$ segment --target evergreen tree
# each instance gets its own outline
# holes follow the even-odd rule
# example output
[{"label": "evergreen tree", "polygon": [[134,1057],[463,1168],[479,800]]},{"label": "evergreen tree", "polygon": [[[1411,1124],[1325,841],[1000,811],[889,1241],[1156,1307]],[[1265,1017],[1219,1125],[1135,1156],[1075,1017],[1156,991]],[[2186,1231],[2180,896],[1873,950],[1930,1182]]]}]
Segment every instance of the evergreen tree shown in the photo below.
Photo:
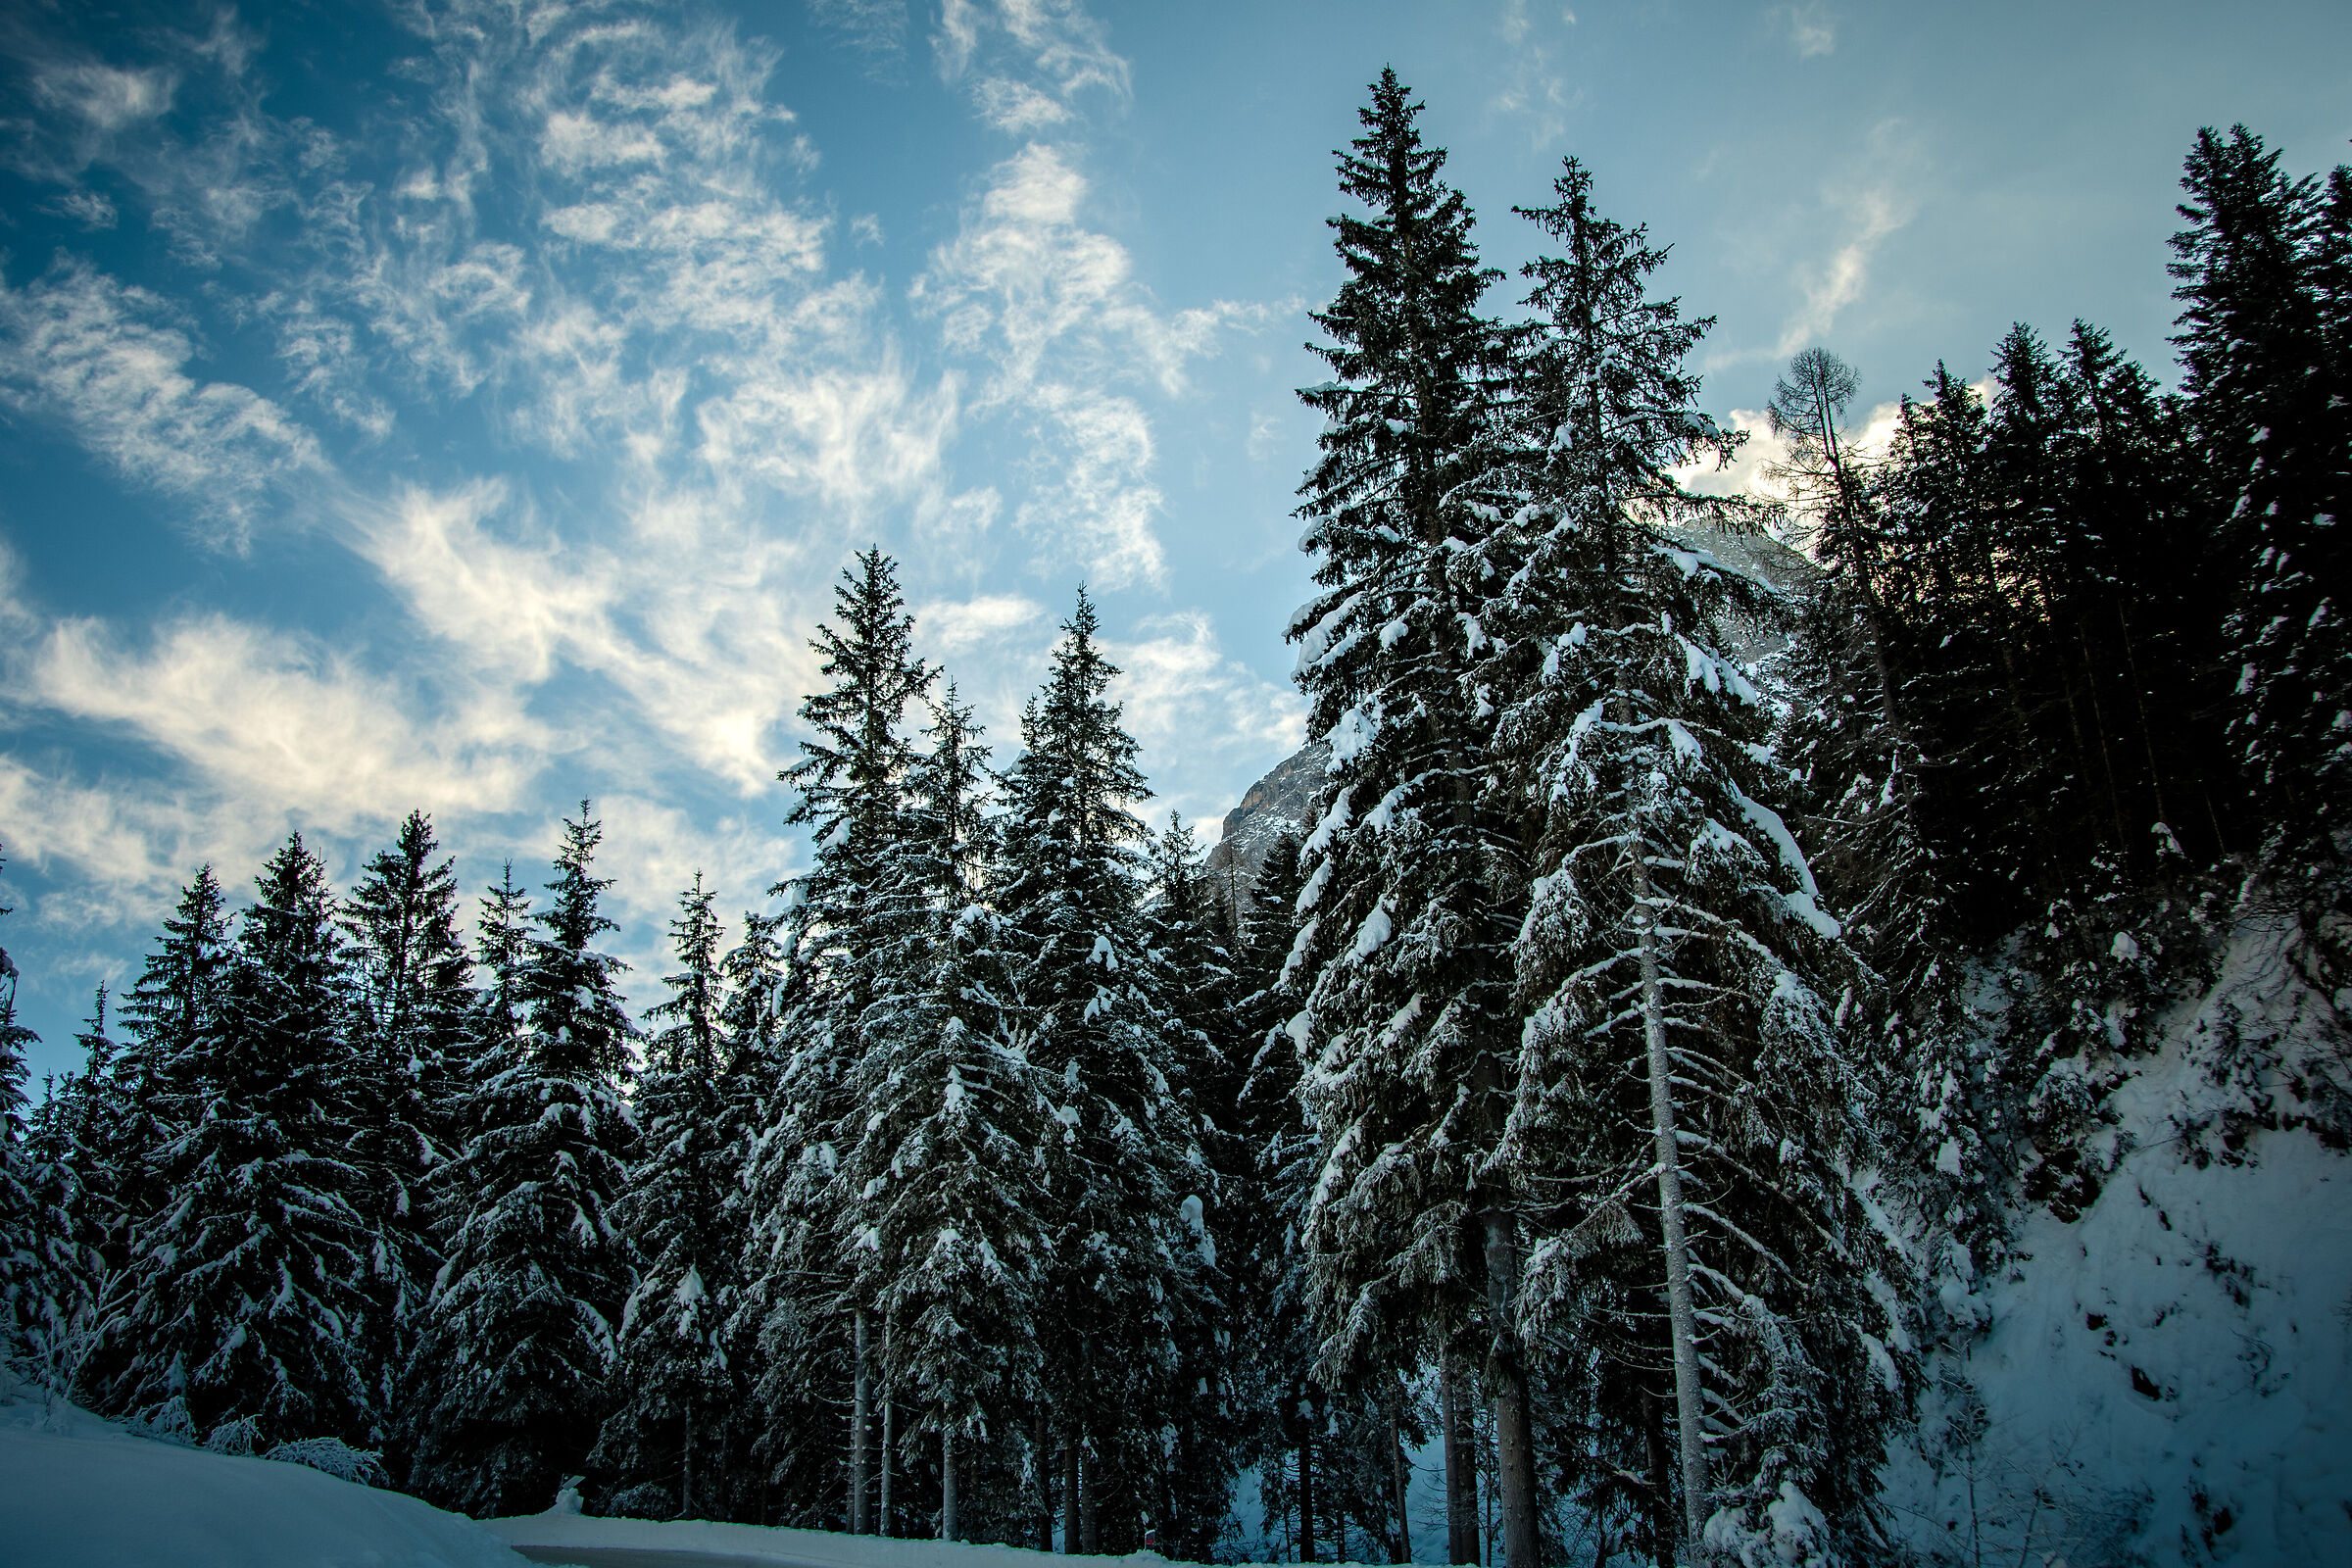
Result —
[{"label": "evergreen tree", "polygon": [[1327,1155],[1300,1243],[1312,1259],[1327,1376],[1379,1382],[1415,1360],[1426,1337],[1449,1342],[1484,1321],[1505,1454],[1502,1485],[1512,1568],[1534,1563],[1538,1515],[1525,1382],[1510,1322],[1521,1238],[1512,1178],[1494,1158],[1515,1086],[1507,949],[1525,894],[1514,827],[1495,802],[1486,767],[1507,654],[1480,618],[1494,586],[1512,571],[1494,422],[1505,335],[1477,312],[1495,272],[1479,265],[1468,205],[1439,177],[1446,154],[1423,143],[1415,106],[1391,70],[1374,85],[1361,135],[1340,159],[1341,188],[1370,212],[1332,220],[1348,278],[1318,321],[1335,379],[1299,395],[1327,420],[1299,509],[1321,592],[1293,616],[1299,679],[1332,749],[1329,811],[1307,843],[1307,997],[1300,1047],[1315,1055],[1304,1088]]},{"label": "evergreen tree", "polygon": [[484,922],[489,1009],[516,1008],[518,1032],[485,1041],[481,1077],[466,1110],[471,1142],[443,1168],[446,1199],[456,1215],[415,1352],[422,1416],[414,1483],[429,1497],[478,1516],[545,1508],[564,1476],[579,1471],[603,1415],[614,1353],[613,1327],[633,1286],[625,1249],[612,1216],[638,1135],[621,1091],[636,1031],[621,1006],[614,979],[624,966],[595,946],[613,925],[600,907],[609,880],[591,874],[602,830],[583,804],[578,819],[565,819],[549,901],[526,936],[513,923],[519,901],[510,883],[496,891]]},{"label": "evergreen tree", "polygon": [[1161,1550],[1187,1560],[1210,1561],[1225,1528],[1241,1432],[1245,1379],[1237,1375],[1236,1310],[1241,1303],[1231,1271],[1243,1255],[1229,1248],[1228,1220],[1241,1217],[1251,1200],[1257,1153],[1245,1124],[1244,1097],[1254,1042],[1242,1038],[1242,984],[1228,943],[1229,913],[1201,863],[1200,849],[1190,826],[1172,811],[1165,829],[1148,842],[1146,934],[1170,987],[1162,1007],[1172,1022],[1173,1082],[1192,1112],[1210,1179],[1200,1197],[1198,1308],[1179,1321],[1162,1496],[1155,1502]]},{"label": "evergreen tree", "polygon": [[[836,589],[836,624],[821,624],[811,644],[832,686],[807,699],[799,712],[812,733],[801,743],[802,758],[780,775],[799,792],[787,821],[811,828],[816,840],[810,872],[773,890],[789,901],[783,940],[791,971],[771,1092],[749,1176],[754,1228],[743,1311],[763,1351],[762,1395],[774,1418],[836,1401],[846,1381],[851,1402],[847,1522],[858,1533],[875,1528],[868,1493],[871,1300],[858,1296],[838,1228],[840,1157],[864,1114],[852,1078],[868,1046],[861,1029],[882,989],[881,963],[904,911],[875,903],[888,861],[909,831],[906,787],[915,749],[903,727],[907,703],[926,693],[936,673],[912,653],[912,625],[890,558],[873,548],[859,554]],[[823,1489],[801,1504],[811,1521],[835,1516],[828,1484],[811,1481]]]},{"label": "evergreen tree", "polygon": [[857,1292],[887,1327],[879,1367],[886,1398],[906,1403],[913,1418],[897,1439],[928,1438],[939,1453],[942,1539],[960,1539],[982,1510],[1010,1515],[1018,1500],[987,1496],[972,1462],[991,1446],[1004,1450],[1038,1389],[1038,1315],[1051,1248],[1038,1153],[1046,1090],[1020,1037],[1007,1028],[995,917],[979,904],[987,752],[978,726],[951,689],[933,712],[926,751],[909,768],[906,823],[879,868],[870,927],[880,939],[874,1000],[859,1022],[866,1048],[852,1076],[865,1120],[843,1145],[841,1241],[858,1262]]},{"label": "evergreen tree", "polygon": [[221,990],[230,957],[223,894],[210,865],[202,865],[163,923],[163,934],[124,1000],[122,1015],[130,1037],[114,1060],[107,1098],[119,1115],[110,1129],[106,1174],[122,1215],[115,1261],[127,1261],[130,1229],[156,1212],[167,1195],[157,1176],[160,1152],[183,1130],[174,1119],[201,1101],[194,1086],[172,1076],[201,1060],[197,1042],[217,1028]]},{"label": "evergreen tree", "polygon": [[431,1230],[427,1190],[433,1171],[456,1148],[456,1118],[475,1032],[471,964],[458,926],[458,898],[450,859],[443,858],[426,815],[413,811],[404,821],[394,845],[369,858],[338,920],[347,942],[348,1006],[346,1029],[355,1060],[359,1120],[357,1153],[374,1177],[365,1195],[364,1212],[380,1245],[376,1324],[383,1341],[371,1350],[381,1399],[388,1409],[404,1402],[398,1382],[409,1361],[416,1317],[440,1262]]},{"label": "evergreen tree", "polygon": [[720,949],[723,932],[699,872],[669,928],[678,970],[663,979],[669,996],[646,1014],[655,1025],[634,1104],[645,1147],[613,1214],[639,1269],[617,1332],[616,1407],[605,1424],[594,1460],[619,1496],[640,1486],[658,1492],[679,1518],[722,1517],[728,1512],[731,1460],[744,1411],[746,1358],[732,1322],[743,1251],[740,1207],[729,1202],[743,1152],[731,1136]]},{"label": "evergreen tree", "polygon": [[[1675,484],[1670,469],[1733,444],[1695,406],[1698,384],[1683,364],[1707,327],[1646,290],[1665,254],[1592,209],[1590,174],[1570,159],[1548,207],[1525,213],[1565,252],[1530,265],[1543,330],[1521,368],[1530,508],[1526,564],[1495,610],[1495,625],[1533,655],[1496,741],[1538,822],[1536,894],[1516,945],[1527,1077],[1507,1145],[1529,1193],[1544,1199],[1525,1297],[1531,1339],[1544,1345],[1592,1449],[1570,1472],[1605,1507],[1631,1475],[1649,1474],[1643,1507],[1653,1556],[1759,1541],[1788,1558],[1868,1544],[1882,1431],[1900,1387],[1887,1344],[1900,1342],[1866,1284],[1896,1288],[1895,1260],[1868,1224],[1853,1173],[1869,1161],[1865,1079],[1845,1057],[1833,1002],[1853,970],[1800,851],[1770,800],[1788,784],[1765,761],[1766,709],[1750,679],[1720,651],[1717,624],[1729,606],[1759,599],[1755,586],[1662,529],[1704,505]],[[1670,1393],[1682,1464],[1665,1474],[1662,1415]]]},{"label": "evergreen tree", "polygon": [[[39,1038],[17,1018],[18,970],[4,949],[0,947],[0,1363],[20,1359],[30,1349],[34,1335],[53,1316],[56,1282],[45,1262],[42,1232],[48,1227],[40,1199],[40,1179],[26,1122],[26,1052]],[[0,906],[0,917],[13,910]]]},{"label": "evergreen tree", "polygon": [[1117,672],[1099,647],[1096,610],[1082,591],[1057,646],[1046,685],[1023,710],[1023,754],[1008,771],[1002,859],[993,880],[1013,967],[1012,988],[1031,1061],[1049,1082],[1044,1215],[1053,1248],[1041,1314],[1060,1328],[1046,1348],[1045,1386],[1062,1432],[1066,1536],[1091,1550],[1130,1548],[1155,1494],[1165,1456],[1155,1451],[1157,1422],[1131,1421],[1130,1412],[1167,1410],[1179,1326],[1196,1310],[1206,1238],[1197,1219],[1208,1176],[1192,1118],[1172,1082],[1171,1025],[1158,1002],[1166,993],[1140,917],[1138,842],[1146,831],[1129,808],[1149,795],[1117,707],[1104,693]]},{"label": "evergreen tree", "polygon": [[2352,505],[2352,356],[2347,355],[2346,223],[2352,222],[2352,171],[2339,171],[2326,187],[2281,172],[2278,153],[2240,125],[2226,136],[2202,129],[2185,164],[2181,215],[2189,225],[2175,237],[2181,352],[2194,419],[2229,487],[2235,540],[2246,561],[2244,589],[2228,627],[2241,707],[2232,725],[2265,825],[2299,857],[2334,855],[2332,841],[2352,819],[2352,640],[2340,595],[2352,569],[2340,518]]},{"label": "evergreen tree", "polygon": [[108,989],[102,981],[95,990],[92,1011],[75,1040],[84,1054],[83,1070],[60,1078],[32,1116],[29,1137],[37,1264],[45,1284],[25,1348],[37,1382],[55,1393],[72,1396],[79,1389],[85,1360],[96,1348],[109,1286],[116,1278],[122,1256],[123,1223],[113,1181],[114,1157],[124,1110],[116,1098],[113,1068],[117,1045],[107,1032]]},{"label": "evergreen tree", "polygon": [[[124,1361],[102,1392],[108,1408],[188,1426],[218,1446],[242,1448],[316,1436],[369,1443],[380,1415],[368,1352],[374,1331],[377,1254],[362,1207],[372,1174],[352,1158],[355,1069],[341,1032],[340,950],[324,869],[296,833],[266,864],[215,996],[178,1013],[192,1022],[175,1054],[157,1062],[171,1138],[149,1156],[150,1178],[166,1201],[134,1220],[119,1334]],[[141,986],[145,1018],[164,1019],[155,989]],[[184,922],[185,941],[202,938],[202,919]]]}]

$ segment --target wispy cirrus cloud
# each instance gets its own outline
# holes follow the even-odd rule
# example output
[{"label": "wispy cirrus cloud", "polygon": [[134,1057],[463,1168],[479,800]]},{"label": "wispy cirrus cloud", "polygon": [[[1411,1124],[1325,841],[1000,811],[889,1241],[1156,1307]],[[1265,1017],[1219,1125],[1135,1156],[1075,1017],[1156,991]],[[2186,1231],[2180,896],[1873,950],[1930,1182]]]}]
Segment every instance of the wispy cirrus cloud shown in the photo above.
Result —
[{"label": "wispy cirrus cloud", "polygon": [[198,343],[168,301],[142,288],[124,284],[78,260],[67,258],[21,289],[0,284],[0,399],[17,412],[62,425],[90,455],[128,482],[186,504],[228,543],[242,545],[260,510],[291,480],[324,474],[329,466],[315,436],[278,404],[236,382],[204,378],[193,372]]},{"label": "wispy cirrus cloud", "polygon": [[1804,0],[1800,3],[1775,5],[1766,12],[1768,24],[1785,38],[1799,60],[1823,57],[1835,52],[1837,41],[1836,22],[1826,5],[1820,0]]},{"label": "wispy cirrus cloud", "polygon": [[1075,564],[1105,588],[1164,582],[1166,559],[1154,527],[1163,497],[1152,476],[1154,452],[1150,416],[1128,389],[1142,382],[1169,395],[1184,391],[1188,363],[1215,350],[1220,329],[1266,319],[1268,310],[1226,302],[1169,313],[1161,311],[1136,277],[1127,248],[1083,220],[1089,183],[1067,151],[1034,142],[996,168],[951,240],[937,248],[910,291],[918,308],[937,320],[945,347],[987,367],[975,389],[975,412],[996,412],[1025,420],[1033,442],[1033,484],[1015,514],[1016,525],[1038,542],[1040,564]]}]

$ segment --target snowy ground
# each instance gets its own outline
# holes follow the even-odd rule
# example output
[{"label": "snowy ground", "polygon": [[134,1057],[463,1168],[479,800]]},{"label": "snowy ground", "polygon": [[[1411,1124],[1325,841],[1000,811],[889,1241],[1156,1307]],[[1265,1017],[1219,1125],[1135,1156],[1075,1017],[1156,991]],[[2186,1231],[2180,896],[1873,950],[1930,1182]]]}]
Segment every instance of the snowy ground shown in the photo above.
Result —
[{"label": "snowy ground", "polygon": [[[220,1454],[144,1438],[73,1405],[13,1383],[0,1387],[0,1563],[36,1568],[522,1568],[525,1561],[615,1568],[1041,1568],[1058,1559],[1025,1549],[710,1523],[590,1518],[562,1512],[477,1523],[397,1493],[362,1487],[296,1464]],[[1091,1561],[1136,1568],[1161,1568],[1163,1558],[1144,1553]]]},{"label": "snowy ground", "polygon": [[2072,1225],[2039,1213],[2018,1235],[2016,1264],[1984,1290],[1992,1328],[1955,1367],[1982,1395],[1982,1417],[1972,1423],[1966,1395],[1931,1396],[1919,1447],[1891,1466],[1888,1499],[1913,1538],[1952,1559],[2089,1568],[2107,1563],[2352,1563],[2352,1163],[2304,1131],[2255,1132],[2230,1163],[2213,1133],[2216,1113],[2246,1093],[2244,1041],[2261,1044],[2259,1079],[2281,1111],[2315,1054],[2344,1050],[2339,1027],[2268,936],[2240,934],[2213,990],[2176,1015],[2164,1051],[2142,1062],[2115,1099],[2125,1155],[2095,1203]]},{"label": "snowy ground", "polygon": [[522,1560],[483,1527],[400,1494],[373,1490],[291,1463],[222,1455],[137,1437],[72,1405],[11,1388],[0,1392],[0,1561],[31,1568],[521,1568]]}]

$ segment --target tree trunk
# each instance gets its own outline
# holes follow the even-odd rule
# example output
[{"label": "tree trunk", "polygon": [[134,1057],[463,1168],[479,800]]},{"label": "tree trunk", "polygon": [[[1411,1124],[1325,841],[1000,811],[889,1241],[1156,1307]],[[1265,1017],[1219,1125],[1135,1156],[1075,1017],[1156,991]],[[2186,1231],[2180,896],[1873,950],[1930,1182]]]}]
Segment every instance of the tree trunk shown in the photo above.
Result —
[{"label": "tree trunk", "polygon": [[855,1315],[855,1387],[851,1441],[851,1529],[854,1534],[870,1533],[871,1525],[867,1504],[867,1446],[870,1417],[870,1376],[868,1366],[868,1327],[866,1313],[860,1308]]},{"label": "tree trunk", "polygon": [[1298,1451],[1298,1502],[1300,1521],[1298,1560],[1303,1563],[1319,1561],[1316,1544],[1313,1494],[1313,1436],[1310,1430],[1301,1436]]},{"label": "tree trunk", "polygon": [[681,1484],[678,1518],[693,1519],[694,1476],[694,1443],[695,1429],[693,1404],[690,1398],[686,1404],[683,1416]]},{"label": "tree trunk", "polygon": [[1637,844],[1635,858],[1640,906],[1636,912],[1640,949],[1643,1014],[1668,1294],[1669,1317],[1688,1538],[1695,1557],[1707,1515],[1706,1456],[1703,1444],[1702,1402],[1685,1216],[1656,929],[1655,902],[1642,845]]},{"label": "tree trunk", "polygon": [[957,1540],[957,1495],[954,1431],[952,1427],[944,1427],[941,1433],[941,1482],[942,1492],[940,1540],[952,1542]]},{"label": "tree trunk", "polygon": [[1082,1460],[1076,1434],[1065,1432],[1063,1443],[1063,1550],[1065,1554],[1078,1552],[1082,1545],[1081,1503],[1082,1490]]},{"label": "tree trunk", "polygon": [[1473,1396],[1469,1381],[1471,1372],[1450,1354],[1441,1361],[1441,1395],[1446,1475],[1448,1564],[1475,1565],[1480,1561],[1478,1506],[1478,1469],[1475,1438],[1471,1429]]},{"label": "tree trunk", "polygon": [[1408,1506],[1409,1478],[1401,1421],[1403,1392],[1400,1378],[1391,1389],[1390,1438],[1396,1531],[1391,1556],[1392,1563],[1402,1564],[1411,1562],[1410,1524]]},{"label": "tree trunk", "polygon": [[1490,1206],[1483,1217],[1489,1303],[1494,1329],[1491,1366],[1496,1438],[1498,1481],[1503,1517],[1504,1562],[1508,1568],[1539,1568],[1540,1545],[1532,1431],[1526,1376],[1519,1355],[1515,1317],[1518,1283],[1518,1242],[1512,1217],[1502,1208]]},{"label": "tree trunk", "polygon": [[1674,1526],[1672,1500],[1673,1481],[1664,1434],[1664,1419],[1661,1405],[1654,1394],[1645,1389],[1641,1396],[1642,1434],[1650,1471],[1650,1520],[1654,1558],[1658,1568],[1676,1568],[1676,1532]]},{"label": "tree trunk", "polygon": [[1102,1549],[1097,1477],[1099,1458],[1082,1447],[1080,1455],[1081,1518],[1084,1551],[1089,1554],[1100,1554]]},{"label": "tree trunk", "polygon": [[1038,1549],[1049,1553],[1054,1549],[1054,1505],[1053,1477],[1048,1455],[1052,1452],[1048,1420],[1042,1405],[1037,1412],[1033,1447],[1033,1459],[1039,1491],[1040,1504]]},{"label": "tree trunk", "polygon": [[881,1404],[881,1449],[879,1461],[879,1534],[886,1537],[894,1535],[893,1485],[895,1435],[895,1405],[886,1390]]}]

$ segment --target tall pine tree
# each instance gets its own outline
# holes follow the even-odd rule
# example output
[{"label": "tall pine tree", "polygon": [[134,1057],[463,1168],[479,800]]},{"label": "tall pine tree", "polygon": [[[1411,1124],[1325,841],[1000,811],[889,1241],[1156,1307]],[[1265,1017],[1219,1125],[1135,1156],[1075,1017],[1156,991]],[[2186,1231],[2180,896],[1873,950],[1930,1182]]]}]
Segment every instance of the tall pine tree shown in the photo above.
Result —
[{"label": "tall pine tree", "polygon": [[527,936],[516,929],[511,877],[488,912],[490,1004],[519,1010],[517,1033],[486,1042],[481,1076],[466,1108],[471,1140],[442,1170],[455,1218],[416,1349],[421,1423],[414,1482],[424,1495],[476,1516],[547,1507],[564,1476],[580,1471],[606,1407],[617,1321],[633,1284],[624,1244],[612,1215],[636,1148],[636,1126],[622,1093],[636,1034],[616,992],[621,963],[597,946],[612,925],[600,906],[610,880],[592,874],[601,829],[583,802],[579,817],[565,820],[549,900]]}]

